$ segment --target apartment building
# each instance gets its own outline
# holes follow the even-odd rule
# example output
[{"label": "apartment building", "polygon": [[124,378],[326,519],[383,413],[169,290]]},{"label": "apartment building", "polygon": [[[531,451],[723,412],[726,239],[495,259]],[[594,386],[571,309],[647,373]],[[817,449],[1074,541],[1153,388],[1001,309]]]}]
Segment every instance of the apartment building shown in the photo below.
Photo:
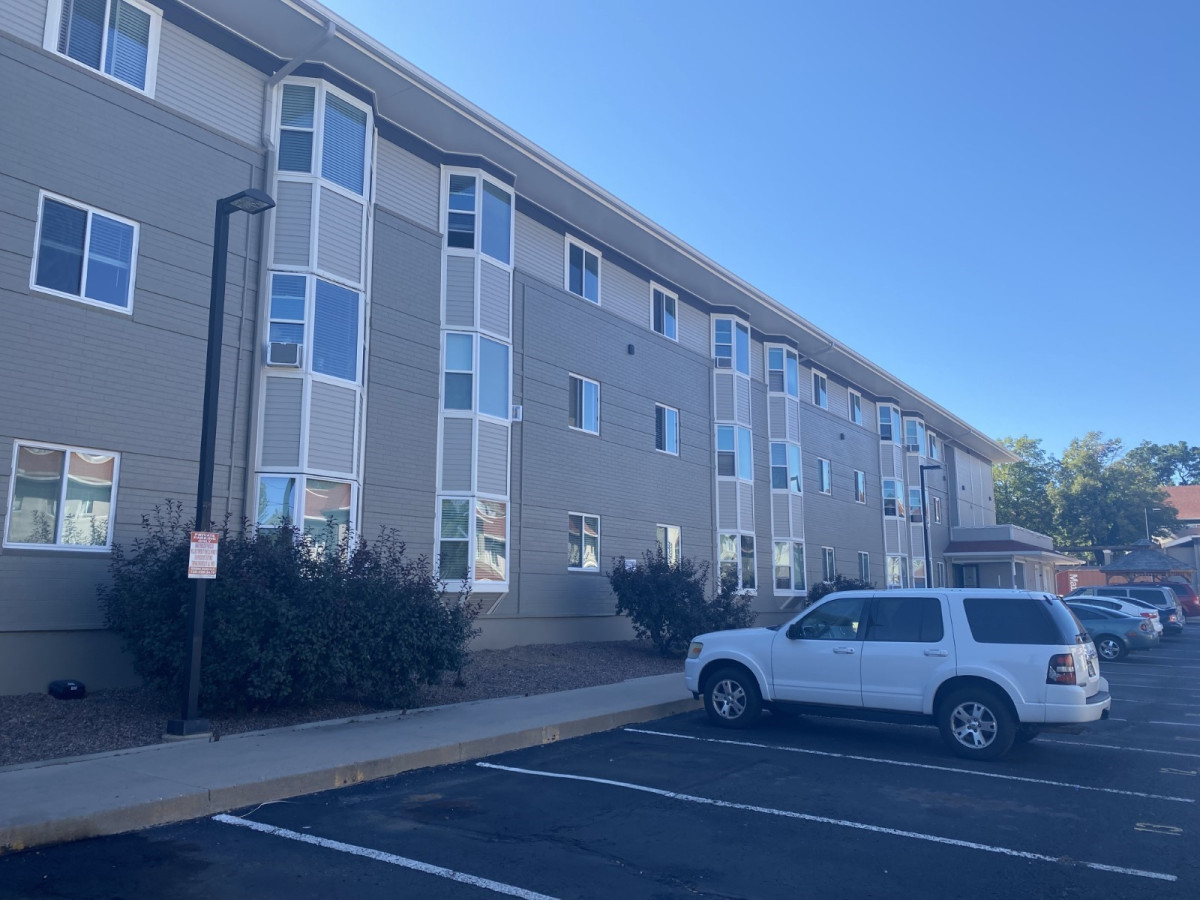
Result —
[{"label": "apartment building", "polygon": [[[49,678],[79,677],[100,688],[133,680],[95,600],[115,543],[129,547],[144,517],[167,498],[195,498],[215,201],[249,187],[265,190],[278,204],[268,214],[231,216],[213,513],[268,529],[287,519],[311,529],[398,530],[412,553],[429,555],[451,586],[467,583],[482,602],[480,646],[628,637],[605,578],[614,558],[659,546],[736,573],[766,624],[801,606],[809,585],[840,572],[888,586],[955,585],[969,579],[969,529],[995,525],[991,463],[1013,460],[1003,447],[802,317],[803,298],[769,298],[321,6],[307,0],[0,0],[0,218],[0,363],[9,387],[0,400],[0,692],[43,690]],[[952,527],[960,555],[948,558]]]}]

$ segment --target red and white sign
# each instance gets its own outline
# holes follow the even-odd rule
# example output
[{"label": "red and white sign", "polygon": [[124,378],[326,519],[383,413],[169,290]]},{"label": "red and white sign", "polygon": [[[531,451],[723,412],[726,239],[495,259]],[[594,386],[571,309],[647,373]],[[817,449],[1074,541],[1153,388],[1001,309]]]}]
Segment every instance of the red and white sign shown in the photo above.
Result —
[{"label": "red and white sign", "polygon": [[188,565],[188,578],[196,578],[215,579],[217,572],[219,533],[215,532],[191,532]]}]

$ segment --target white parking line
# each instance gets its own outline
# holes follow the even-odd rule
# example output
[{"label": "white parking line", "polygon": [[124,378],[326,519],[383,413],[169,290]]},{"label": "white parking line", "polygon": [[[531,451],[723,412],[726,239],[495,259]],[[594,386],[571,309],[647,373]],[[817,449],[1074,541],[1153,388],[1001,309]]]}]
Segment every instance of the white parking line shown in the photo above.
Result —
[{"label": "white parking line", "polygon": [[1195,723],[1173,722],[1151,720],[1149,724],[1186,727],[1200,728],[1200,723]]},{"label": "white parking line", "polygon": [[707,738],[625,727],[626,732],[695,741],[760,749],[766,749],[832,758],[869,762],[893,766],[928,770],[1065,788],[1073,790],[1083,790],[1176,802],[1195,803],[1194,799],[1047,780],[951,767],[824,751],[726,739]]},{"label": "white parking line", "polygon": [[214,821],[247,828],[264,833],[351,854],[437,876],[526,900],[558,900],[550,896],[442,867],[398,856],[378,850],[352,845],[224,814],[213,816]]},{"label": "white parking line", "polygon": [[1139,753],[1174,756],[1200,759],[1200,754],[1161,750],[1145,748],[1114,745],[1109,745],[1085,742],[1068,741],[1042,738],[1040,742],[1048,744],[1055,744],[1076,747],[1085,747],[1095,749],[1105,749]]},{"label": "white parking line", "polygon": [[1035,861],[1081,866],[1096,870],[1172,882],[1177,881],[1177,876],[1165,873],[1129,868],[1059,857],[934,835],[779,809],[732,802],[679,793],[637,784],[593,777],[541,771],[477,762],[478,767],[542,777],[578,781],[617,787],[681,801],[782,817],[964,848]]}]

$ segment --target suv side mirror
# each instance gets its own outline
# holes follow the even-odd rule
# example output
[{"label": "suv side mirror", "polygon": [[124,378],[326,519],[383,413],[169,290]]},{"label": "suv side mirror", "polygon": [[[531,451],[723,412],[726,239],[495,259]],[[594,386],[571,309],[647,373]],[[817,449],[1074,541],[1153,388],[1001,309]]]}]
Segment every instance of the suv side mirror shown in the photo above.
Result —
[{"label": "suv side mirror", "polygon": [[786,632],[787,637],[792,640],[803,638],[801,622],[795,622],[789,626]]}]

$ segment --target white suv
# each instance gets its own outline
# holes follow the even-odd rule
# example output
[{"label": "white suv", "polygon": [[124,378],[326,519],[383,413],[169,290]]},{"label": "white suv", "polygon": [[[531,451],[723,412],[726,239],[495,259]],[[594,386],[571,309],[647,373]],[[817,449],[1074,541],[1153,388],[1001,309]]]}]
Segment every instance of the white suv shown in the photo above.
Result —
[{"label": "white suv", "polygon": [[784,625],[716,632],[698,636],[690,646],[685,666],[686,684],[696,697],[703,695],[708,716],[722,727],[748,727],[764,708],[938,725],[947,744],[962,757],[998,759],[1018,740],[1027,740],[1044,730],[1075,731],[1108,715],[1111,700],[1093,645],[1082,626],[1058,596],[1039,592],[975,589],[887,590],[832,593]]}]

